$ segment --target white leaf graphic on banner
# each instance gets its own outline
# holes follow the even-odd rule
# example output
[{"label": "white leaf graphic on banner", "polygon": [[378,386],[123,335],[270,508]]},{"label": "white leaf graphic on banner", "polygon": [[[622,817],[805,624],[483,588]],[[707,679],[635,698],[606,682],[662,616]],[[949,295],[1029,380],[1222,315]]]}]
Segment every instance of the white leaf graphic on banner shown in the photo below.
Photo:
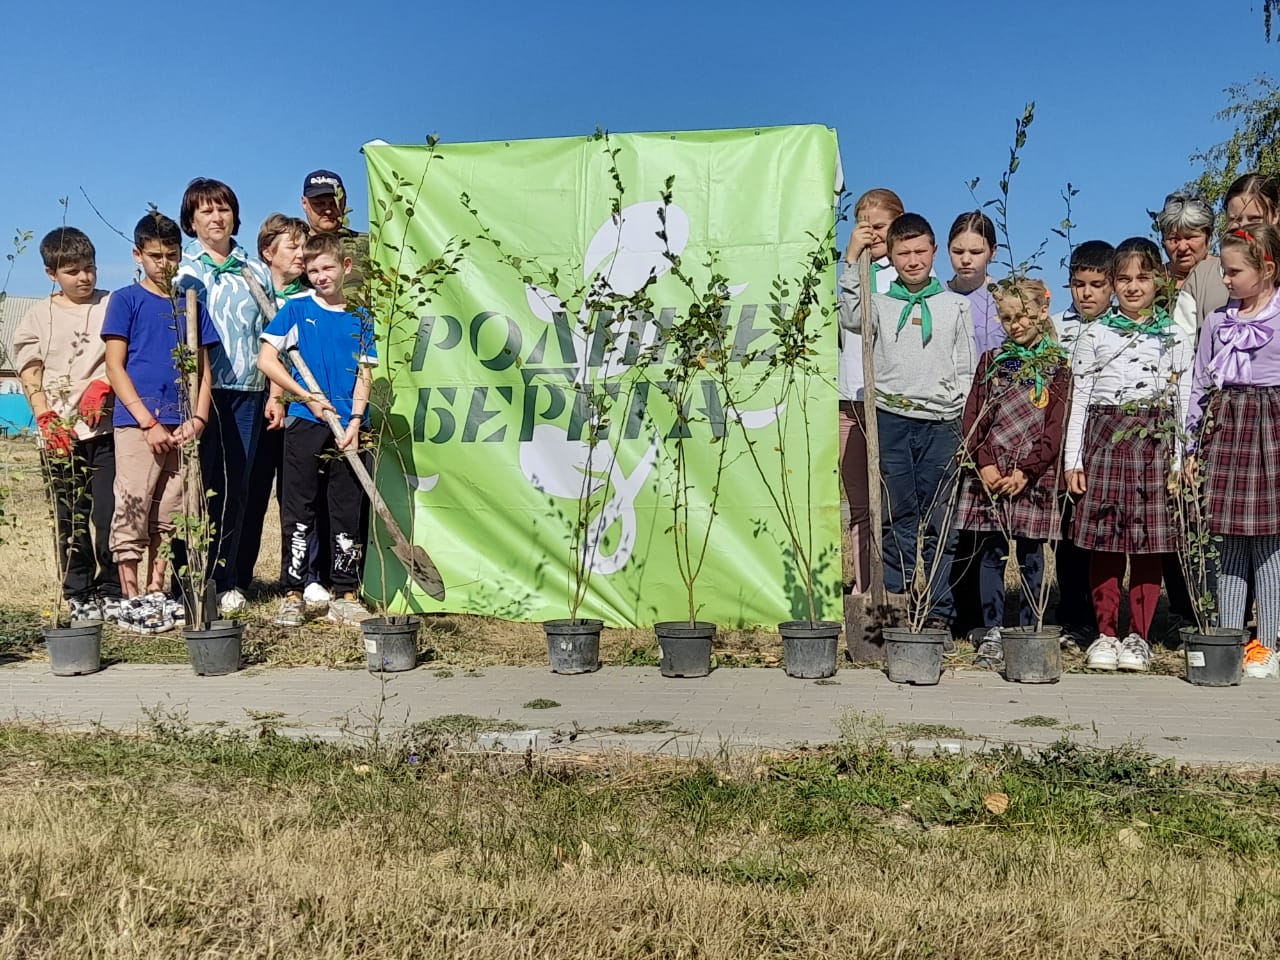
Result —
[{"label": "white leaf graphic on banner", "polygon": [[[660,439],[655,435],[643,458],[630,475],[626,477],[611,456],[611,477],[614,495],[604,506],[598,518],[589,525],[584,536],[584,552],[589,568],[594,572],[607,575],[615,573],[624,568],[634,552],[638,531],[635,503],[657,461],[660,445]],[[612,553],[606,554],[603,550],[605,536],[615,524],[620,524],[618,542]]]},{"label": "white leaf graphic on banner", "polygon": [[727,416],[731,419],[737,420],[747,429],[759,429],[770,425],[780,417],[785,409],[785,403],[761,410],[733,410],[727,411]]},{"label": "white leaf graphic on banner", "polygon": [[421,475],[405,474],[405,479],[409,486],[417,491],[427,492],[433,489],[438,484],[440,474],[426,475]]},{"label": "white leaf graphic on banner", "polygon": [[[586,441],[568,439],[566,430],[551,423],[535,426],[531,441],[521,445],[519,457],[522,471],[527,480],[537,489],[552,496],[571,499],[583,499],[597,491],[606,481],[599,468],[592,469],[592,449]],[[596,458],[612,460],[612,451],[606,454],[597,452]]]},{"label": "white leaf graphic on banner", "polygon": [[[661,278],[670,268],[663,241],[657,235],[665,228],[658,212],[664,207],[660,201],[645,201],[624,208],[619,221],[611,218],[600,227],[587,246],[584,258],[584,278],[588,279],[599,270],[611,289],[622,296],[628,296],[639,290],[651,275]],[[679,206],[673,204],[666,207],[666,224],[667,242],[673,255],[680,255],[688,243],[690,227],[688,216]],[[612,255],[612,261],[604,266]]]},{"label": "white leaf graphic on banner", "polygon": [[[660,439],[656,434],[630,476],[624,474],[607,439],[599,441],[593,450],[587,441],[569,439],[563,427],[545,423],[534,428],[531,440],[520,445],[520,467],[529,484],[549,496],[580,501],[600,491],[607,483],[611,496],[583,532],[582,553],[587,567],[594,573],[613,574],[624,568],[634,553],[638,531],[635,502],[659,462]],[[584,254],[583,279],[600,297],[632,295],[650,279],[665,276],[672,268],[666,252],[679,256],[689,243],[690,221],[682,207],[646,200],[624,208],[619,217],[606,220],[593,235]],[[629,336],[635,340],[633,356],[643,356],[661,333],[654,318],[612,317],[609,324],[620,334],[603,348],[603,355],[594,370],[590,363],[593,316],[584,305],[570,331],[578,358],[573,383],[582,387],[623,374],[630,365],[625,361]],[[527,283],[526,296],[531,313],[539,320],[551,325],[566,306],[555,293]],[[728,412],[747,429],[760,429],[780,418],[784,404],[764,410]],[[619,527],[612,553],[603,553],[606,537],[614,527]],[[749,284],[728,285],[729,296],[741,295]],[[665,230],[666,242],[657,235]]]},{"label": "white leaf graphic on banner", "polygon": [[554,322],[554,314],[564,312],[564,306],[562,302],[555,294],[531,284],[526,286],[526,295],[529,306],[535,317],[549,324]]},{"label": "white leaf graphic on banner", "polygon": [[[638,530],[635,502],[657,460],[659,441],[654,438],[641,461],[629,476],[623,472],[608,441],[598,441],[594,451],[586,441],[570,440],[563,428],[555,425],[538,425],[534,430],[532,441],[521,445],[520,464],[525,477],[534,487],[551,496],[580,501],[598,492],[608,481],[612,494],[597,517],[590,521],[583,535],[582,554],[589,569],[594,573],[611,574],[624,568],[634,552]],[[604,553],[604,537],[615,524],[620,525],[617,544],[611,553]]]}]

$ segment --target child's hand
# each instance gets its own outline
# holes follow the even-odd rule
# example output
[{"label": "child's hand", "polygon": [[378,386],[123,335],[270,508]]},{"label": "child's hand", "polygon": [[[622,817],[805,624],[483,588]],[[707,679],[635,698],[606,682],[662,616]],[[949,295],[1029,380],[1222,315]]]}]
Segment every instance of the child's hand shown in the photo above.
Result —
[{"label": "child's hand", "polygon": [[1076,469],[1066,471],[1067,488],[1070,493],[1077,496],[1083,495],[1086,491],[1085,471]]},{"label": "child's hand", "polygon": [[175,448],[173,436],[168,427],[158,421],[154,421],[150,429],[146,430],[144,434],[150,450],[155,455],[166,453]]},{"label": "child's hand", "polygon": [[194,416],[179,425],[172,435],[175,445],[180,445],[198,439],[203,432],[206,423],[200,418]]},{"label": "child's hand", "polygon": [[1010,474],[1001,481],[1001,492],[1010,497],[1014,497],[1020,494],[1024,490],[1027,485],[1027,479],[1024,473],[1019,469],[1014,469]]},{"label": "child's hand", "polygon": [[267,430],[278,430],[283,429],[286,417],[285,406],[274,397],[269,397],[264,408],[264,416]]},{"label": "child's hand", "polygon": [[850,263],[856,263],[858,259],[865,250],[871,247],[874,241],[874,236],[871,226],[868,222],[858,222],[854,227],[850,237],[845,259]]},{"label": "child's hand", "polygon": [[999,492],[996,488],[1002,479],[1002,475],[997,467],[993,465],[988,465],[979,469],[978,473],[985,490],[989,493],[994,493]]},{"label": "child's hand", "polygon": [[70,457],[74,440],[74,434],[63,424],[59,422],[58,414],[52,410],[46,410],[36,418],[39,429],[44,439],[46,448],[50,455],[58,457]]},{"label": "child's hand", "polygon": [[1198,482],[1198,464],[1197,459],[1193,454],[1186,458],[1183,468],[1183,476],[1187,484],[1192,487],[1196,486]]},{"label": "child's hand", "polygon": [[344,437],[342,441],[338,443],[338,449],[345,452],[349,450],[353,452],[357,451],[359,447],[359,439],[360,421],[354,419],[346,429]]},{"label": "child's hand", "polygon": [[96,427],[101,419],[106,401],[112,394],[112,388],[107,381],[99,379],[91,382],[84,392],[79,405],[79,412],[82,419],[91,427]]},{"label": "child's hand", "polygon": [[337,411],[329,401],[309,394],[305,404],[319,422],[326,423],[325,411],[336,415]]}]

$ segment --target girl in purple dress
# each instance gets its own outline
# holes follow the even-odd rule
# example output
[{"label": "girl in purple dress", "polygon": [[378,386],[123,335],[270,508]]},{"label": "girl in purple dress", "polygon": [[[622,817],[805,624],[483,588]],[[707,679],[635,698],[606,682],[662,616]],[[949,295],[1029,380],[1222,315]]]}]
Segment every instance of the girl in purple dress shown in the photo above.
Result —
[{"label": "girl in purple dress", "polygon": [[[1250,574],[1256,590],[1258,638],[1246,650],[1246,676],[1275,677],[1280,670],[1280,660],[1275,651],[1280,625],[1280,500],[1274,491],[1280,467],[1280,316],[1280,229],[1266,223],[1230,231],[1221,241],[1222,276],[1231,300],[1206,318],[1195,361],[1187,428],[1198,451],[1210,532],[1221,537],[1218,585],[1220,626],[1243,628]],[[1187,464],[1194,477],[1197,460]]]}]

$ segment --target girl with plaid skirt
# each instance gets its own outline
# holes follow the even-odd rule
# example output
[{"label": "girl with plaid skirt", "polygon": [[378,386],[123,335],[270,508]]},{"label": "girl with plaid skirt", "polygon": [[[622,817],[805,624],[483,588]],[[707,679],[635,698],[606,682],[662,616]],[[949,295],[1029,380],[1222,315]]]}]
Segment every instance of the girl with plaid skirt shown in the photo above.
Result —
[{"label": "girl with plaid skirt", "polygon": [[1051,335],[1048,292],[1043,282],[1023,277],[1002,281],[994,292],[995,306],[1007,339],[983,353],[964,409],[963,428],[967,468],[961,484],[958,512],[959,529],[973,533],[984,631],[976,662],[979,666],[998,667],[1004,659],[1000,629],[1004,622],[1005,572],[1010,542],[1014,542],[1024,591],[1019,623],[1033,626],[1037,620],[1031,599],[1040,595],[1043,573],[1043,542],[1058,535],[1057,485],[1070,386],[1070,369],[1066,353]]},{"label": "girl with plaid skirt", "polygon": [[[1191,339],[1177,328],[1157,297],[1167,278],[1159,247],[1147,238],[1134,237],[1118,245],[1110,272],[1118,305],[1086,328],[1077,341],[1073,358],[1073,390],[1064,455],[1068,490],[1078,497],[1073,534],[1076,545],[1093,552],[1090,564],[1090,586],[1100,635],[1086,652],[1088,668],[1103,670],[1146,671],[1150,661],[1150,631],[1161,587],[1163,555],[1178,550],[1180,539],[1169,500],[1168,481],[1179,457],[1169,426],[1184,417],[1190,390]],[[1123,641],[1117,639],[1122,581],[1128,563],[1131,630]]]},{"label": "girl with plaid skirt", "polygon": [[1207,316],[1196,357],[1187,427],[1199,458],[1188,462],[1188,473],[1194,478],[1197,468],[1203,475],[1208,530],[1221,538],[1218,575],[1219,621],[1222,627],[1244,627],[1249,579],[1252,573],[1257,601],[1258,636],[1246,650],[1246,676],[1275,677],[1280,669],[1280,659],[1275,652],[1280,625],[1280,501],[1275,488],[1280,469],[1280,321],[1280,229],[1265,223],[1230,231],[1221,241],[1222,277],[1230,296],[1228,304]]}]

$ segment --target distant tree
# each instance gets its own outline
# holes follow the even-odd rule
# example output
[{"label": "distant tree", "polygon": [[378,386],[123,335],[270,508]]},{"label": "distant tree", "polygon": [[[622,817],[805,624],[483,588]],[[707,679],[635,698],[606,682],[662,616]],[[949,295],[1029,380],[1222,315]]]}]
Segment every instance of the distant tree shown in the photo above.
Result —
[{"label": "distant tree", "polygon": [[[1191,154],[1192,163],[1202,166],[1202,173],[1187,186],[1197,195],[1214,204],[1219,202],[1234,179],[1247,172],[1257,172],[1280,177],[1280,88],[1269,76],[1261,75],[1249,83],[1232,85],[1226,89],[1228,104],[1215,118],[1230,123],[1234,130],[1228,139],[1204,151]],[[1280,12],[1280,0],[1266,0],[1268,12],[1273,5]]]}]

